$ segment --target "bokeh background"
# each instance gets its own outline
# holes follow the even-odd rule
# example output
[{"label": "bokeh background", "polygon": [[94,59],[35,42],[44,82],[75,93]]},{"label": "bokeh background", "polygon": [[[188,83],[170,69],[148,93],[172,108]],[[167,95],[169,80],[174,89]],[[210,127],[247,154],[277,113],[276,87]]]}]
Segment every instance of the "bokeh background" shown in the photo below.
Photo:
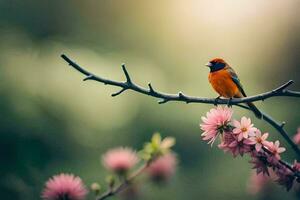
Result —
[{"label": "bokeh background", "polygon": [[[124,79],[120,65],[125,62],[134,80],[145,87],[150,80],[154,87],[162,91],[173,93],[180,91],[190,95],[209,97],[217,97],[207,82],[208,69],[203,66],[212,57],[223,57],[233,66],[238,73],[248,95],[252,95],[272,89],[290,78],[296,81],[292,88],[300,90],[300,4],[298,0],[273,1],[247,0],[238,1],[234,0],[163,0],[144,1],[136,0],[25,0],[0,0],[0,153],[1,157],[0,172],[0,189],[1,199],[38,200],[44,183],[51,175],[62,172],[69,172],[81,176],[87,185],[95,181],[103,182],[106,173],[100,163],[100,157],[107,149],[117,146],[131,146],[139,150],[145,141],[149,139],[154,131],[160,131],[163,136],[172,136],[177,138],[176,152],[181,160],[176,176],[164,187],[147,184],[142,187],[142,199],[229,199],[297,199],[293,194],[274,184],[267,194],[250,195],[247,191],[247,183],[251,170],[248,162],[249,158],[236,158],[226,155],[216,147],[212,148],[200,140],[199,119],[213,106],[201,104],[168,103],[163,105],[158,105],[155,99],[129,91],[115,98],[109,96],[118,89],[93,82],[82,82],[82,75],[72,69],[60,58],[60,54],[64,53],[89,70],[104,77],[119,80]],[[263,102],[258,102],[257,106],[279,120],[287,121],[286,129],[292,137],[300,123],[299,100],[291,98],[274,98]],[[280,139],[285,147],[287,145],[276,131],[261,121],[255,119],[251,113],[234,108],[236,118],[246,115],[252,117],[256,125],[265,131],[269,131],[273,139]],[[291,162],[295,156],[291,149],[282,156]]]}]

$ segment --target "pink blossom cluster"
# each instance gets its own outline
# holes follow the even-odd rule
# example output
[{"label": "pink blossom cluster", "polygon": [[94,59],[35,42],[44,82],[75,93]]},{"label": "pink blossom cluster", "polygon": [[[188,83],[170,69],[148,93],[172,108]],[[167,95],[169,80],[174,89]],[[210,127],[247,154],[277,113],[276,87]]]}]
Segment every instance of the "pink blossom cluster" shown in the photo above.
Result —
[{"label": "pink blossom cluster", "polygon": [[[102,157],[102,162],[105,167],[109,170],[118,174],[121,174],[127,172],[133,168],[139,162],[139,158],[136,152],[129,148],[118,147],[120,148],[109,149]],[[174,153],[169,152],[161,156],[156,159],[148,166],[146,171],[152,180],[159,181],[165,181],[169,179],[175,172],[176,167],[177,163],[177,159]]]},{"label": "pink blossom cluster", "polygon": [[108,151],[102,156],[102,162],[105,168],[109,170],[117,173],[121,173],[121,174],[126,172],[132,168],[138,163],[139,159],[139,158],[135,151],[134,152],[131,148],[123,147],[118,147],[120,148],[115,148]]},{"label": "pink blossom cluster", "polygon": [[[132,195],[128,199],[132,199],[136,190],[133,185],[134,184],[133,180],[143,173],[147,173],[151,181],[168,181],[175,172],[177,163],[177,156],[172,152],[171,148],[175,143],[175,139],[172,137],[168,137],[162,138],[159,133],[154,133],[149,143],[145,143],[144,148],[138,153],[134,150],[128,147],[119,147],[110,149],[102,155],[102,163],[107,170],[111,173],[106,179],[109,189],[105,192],[100,191],[101,187],[97,182],[93,183],[90,188],[93,193],[100,199],[104,199],[109,196],[114,195],[126,189],[127,189],[126,195]],[[85,200],[88,191],[80,178],[70,174],[64,174],[62,173],[51,178],[47,181],[41,195],[42,199],[47,200]]]},{"label": "pink blossom cluster", "polygon": [[161,156],[153,162],[151,163],[147,169],[147,172],[152,180],[160,182],[169,180],[171,176],[175,173],[177,163],[177,159],[175,154],[170,152],[162,156]]},{"label": "pink blossom cluster", "polygon": [[201,136],[203,140],[208,140],[208,143],[213,143],[219,136],[220,142],[217,146],[225,152],[229,152],[235,157],[239,155],[242,156],[247,153],[251,158],[250,164],[253,164],[253,168],[256,169],[256,173],[264,176],[268,176],[271,169],[276,177],[276,181],[281,185],[285,186],[287,190],[291,189],[296,178],[295,173],[300,173],[298,166],[300,166],[297,162],[290,168],[281,161],[280,154],[285,151],[285,148],[280,146],[280,142],[278,140],[274,142],[267,140],[269,133],[262,133],[259,129],[255,127],[250,118],[244,117],[239,120],[232,119],[233,112],[231,108],[218,106],[218,107],[212,109],[207,113],[206,117],[202,117],[202,121],[199,128],[204,131]]},{"label": "pink blossom cluster", "polygon": [[[256,173],[256,171],[252,171],[251,173],[247,187],[248,193],[255,195],[256,194],[262,191],[266,186],[270,180],[271,178],[261,173],[259,174]],[[269,175],[272,176],[272,175],[273,174]]]},{"label": "pink blossom cluster", "polygon": [[67,174],[61,173],[63,174],[56,175],[49,179],[46,183],[44,191],[42,193],[42,198],[45,200],[66,200],[64,199],[73,200],[84,200],[88,192],[81,179],[71,174]]}]

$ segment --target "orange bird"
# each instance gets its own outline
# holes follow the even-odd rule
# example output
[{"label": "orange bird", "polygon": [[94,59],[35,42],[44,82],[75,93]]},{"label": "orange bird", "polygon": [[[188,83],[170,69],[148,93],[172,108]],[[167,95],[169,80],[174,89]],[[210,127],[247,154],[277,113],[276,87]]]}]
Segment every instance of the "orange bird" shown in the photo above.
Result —
[{"label": "orange bird", "polygon": [[[216,100],[222,96],[222,97],[229,98],[229,102],[232,98],[239,98],[246,97],[246,93],[245,93],[238,77],[234,70],[222,59],[220,58],[215,58],[210,61],[206,64],[210,69],[209,77],[209,81],[211,84],[213,88],[220,96],[217,97]],[[252,111],[253,111],[256,116],[256,117],[261,118],[262,114],[255,105],[251,102],[247,103],[247,104]]]}]

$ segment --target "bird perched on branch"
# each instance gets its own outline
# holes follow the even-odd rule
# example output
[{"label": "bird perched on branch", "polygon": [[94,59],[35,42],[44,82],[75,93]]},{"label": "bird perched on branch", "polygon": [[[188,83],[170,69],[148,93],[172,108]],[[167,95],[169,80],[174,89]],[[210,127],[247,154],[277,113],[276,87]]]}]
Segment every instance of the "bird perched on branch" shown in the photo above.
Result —
[{"label": "bird perched on branch", "polygon": [[[216,102],[221,97],[229,98],[229,103],[232,98],[239,98],[246,97],[246,93],[245,93],[238,77],[234,70],[222,59],[220,58],[215,58],[210,61],[206,64],[210,69],[209,77],[209,81],[216,92],[221,96],[216,97]],[[256,117],[261,118],[262,114],[258,109],[252,102],[247,102],[249,103],[246,103],[256,116]]]}]

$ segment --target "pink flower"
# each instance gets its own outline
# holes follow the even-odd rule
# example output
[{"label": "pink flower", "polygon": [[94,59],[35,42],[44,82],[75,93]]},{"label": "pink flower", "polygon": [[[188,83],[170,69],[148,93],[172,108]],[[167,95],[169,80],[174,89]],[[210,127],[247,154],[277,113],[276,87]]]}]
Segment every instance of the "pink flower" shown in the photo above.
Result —
[{"label": "pink flower", "polygon": [[73,200],[84,200],[87,193],[87,191],[82,181],[79,177],[75,177],[74,175],[70,174],[62,174],[64,173],[54,176],[46,182],[46,185],[44,190],[42,194],[42,198],[46,200],[66,200],[64,199]]},{"label": "pink flower", "polygon": [[252,141],[251,141],[248,139],[244,139],[240,141],[238,141],[238,139],[236,140],[230,144],[228,145],[229,149],[235,158],[239,153],[242,157],[245,153],[249,153],[251,151],[251,147]]},{"label": "pink flower", "polygon": [[160,157],[150,164],[150,165],[147,169],[147,171],[151,178],[154,180],[160,181],[169,179],[175,172],[176,164],[177,164],[177,160],[176,156],[172,153],[169,153]]},{"label": "pink flower", "polygon": [[298,128],[297,133],[294,135],[293,140],[296,144],[300,144],[300,128]]},{"label": "pink flower", "polygon": [[133,167],[138,163],[139,159],[136,153],[137,152],[135,152],[129,148],[126,148],[120,147],[118,148],[112,149],[106,152],[102,157],[102,162],[105,167],[109,170],[113,171],[117,173],[123,173],[127,171]]},{"label": "pink flower", "polygon": [[298,162],[296,161],[298,160],[295,160],[293,165],[293,169],[299,171],[300,173],[300,163]]},{"label": "pink flower", "polygon": [[293,174],[290,170],[283,166],[275,170],[275,172],[278,178],[276,181],[281,185],[285,187],[287,190],[288,192],[292,187],[295,179],[295,175],[294,177]]},{"label": "pink flower", "polygon": [[231,151],[230,150],[229,146],[232,142],[236,141],[236,137],[231,133],[230,132],[226,132],[224,133],[223,134],[221,139],[221,143],[217,146],[221,149],[225,152]]},{"label": "pink flower", "polygon": [[229,132],[223,134],[222,140],[221,144],[218,145],[219,148],[224,150],[226,152],[231,152],[233,156],[234,157],[235,157],[240,154],[242,156],[246,153],[252,152],[251,151],[251,145],[253,145],[253,141],[252,141],[248,139],[244,139],[240,141],[238,141],[238,137],[233,134]]},{"label": "pink flower", "polygon": [[216,108],[214,108],[207,112],[206,117],[202,117],[201,120],[202,118],[203,123],[200,124],[201,129],[205,132],[201,135],[203,138],[203,140],[209,140],[208,144],[209,143],[213,144],[213,143],[219,134],[222,133],[228,129],[228,125],[231,119],[233,112],[231,108],[219,106]]},{"label": "pink flower", "polygon": [[251,194],[256,194],[260,192],[265,186],[268,182],[270,178],[267,176],[263,174],[257,174],[254,170],[251,174],[250,179],[248,185],[248,192]]},{"label": "pink flower", "polygon": [[250,137],[250,140],[254,142],[256,151],[259,152],[262,148],[263,146],[266,142],[266,140],[269,134],[267,133],[263,133],[265,134],[261,135],[261,132],[258,128],[255,132],[255,136],[254,137]]},{"label": "pink flower", "polygon": [[254,136],[254,131],[255,133],[256,129],[251,122],[251,120],[250,118],[242,117],[241,122],[240,122],[236,120],[233,121],[233,124],[235,128],[233,129],[233,133],[237,135],[238,135],[238,141],[240,141],[244,138],[248,138],[248,136]]},{"label": "pink flower", "polygon": [[268,162],[270,166],[274,169],[282,164],[279,163],[279,159],[275,156],[272,154],[268,154],[267,159]]},{"label": "pink flower", "polygon": [[286,150],[284,147],[279,147],[280,143],[278,140],[274,143],[275,142],[265,142],[265,145],[268,149],[274,156],[276,158],[279,160],[280,159],[280,155],[278,155]]},{"label": "pink flower", "polygon": [[255,151],[251,153],[251,158],[253,158],[249,162],[253,164],[253,165],[252,169],[256,169],[256,173],[258,174],[262,173],[264,176],[265,174],[269,175],[269,171],[268,168],[270,165],[268,161],[268,155],[264,152],[255,152]]},{"label": "pink flower", "polygon": [[221,144],[218,145],[219,148],[222,149],[226,152],[231,152],[234,157],[235,157],[240,154],[242,156],[246,153],[250,152],[251,150],[251,145],[253,142],[248,139],[244,139],[240,141],[238,141],[238,139],[234,134],[230,133],[224,133],[223,135]]}]

